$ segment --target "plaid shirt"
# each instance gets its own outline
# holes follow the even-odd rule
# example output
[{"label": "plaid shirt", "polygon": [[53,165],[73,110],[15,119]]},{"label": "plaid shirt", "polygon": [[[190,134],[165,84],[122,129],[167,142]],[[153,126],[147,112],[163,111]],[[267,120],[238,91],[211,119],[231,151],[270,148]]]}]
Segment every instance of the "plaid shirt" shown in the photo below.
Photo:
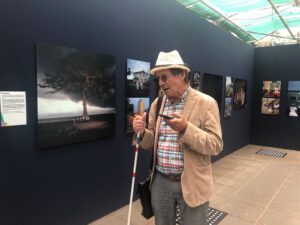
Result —
[{"label": "plaid shirt", "polygon": [[[178,140],[178,136],[179,132],[172,129],[168,126],[164,120],[162,120],[159,129],[158,138],[157,157],[156,170],[163,174],[170,175],[178,175],[182,174],[183,170],[183,152],[181,148]],[[171,116],[175,113],[180,114],[182,113],[187,94],[189,93],[187,89],[177,102],[172,103],[168,97],[166,103],[164,107],[163,114],[166,115],[171,115]]]}]

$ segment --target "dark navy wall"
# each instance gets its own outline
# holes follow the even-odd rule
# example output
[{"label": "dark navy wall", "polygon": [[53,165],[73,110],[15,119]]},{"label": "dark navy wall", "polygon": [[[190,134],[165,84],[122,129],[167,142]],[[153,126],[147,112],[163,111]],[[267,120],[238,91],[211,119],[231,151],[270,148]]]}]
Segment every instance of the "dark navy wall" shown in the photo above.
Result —
[{"label": "dark navy wall", "polygon": [[[300,129],[300,120],[297,118],[289,118],[287,112],[287,99],[288,81],[295,80],[300,80],[300,65],[299,61],[300,57],[300,45],[291,45],[287,46],[280,46],[255,49],[254,78],[253,93],[255,93],[253,97],[251,143],[255,144],[300,150],[300,143],[299,139]],[[262,86],[262,80],[281,80],[280,114],[276,116],[260,114]]]},{"label": "dark navy wall", "polygon": [[[21,1],[17,0],[2,0],[0,4],[1,33],[0,38],[0,91],[27,91],[27,126],[0,128],[0,225],[81,225],[86,224],[128,203],[131,181],[131,175],[134,155],[129,136],[125,134],[125,66],[127,58],[149,61],[154,64],[159,51],[179,50],[183,58],[193,70],[226,76],[227,75],[248,80],[248,86],[252,87],[252,72],[254,49],[198,17],[172,0],[61,0],[42,1],[38,0]],[[44,42],[94,52],[115,55],[117,67],[116,88],[116,131],[115,138],[59,147],[42,151],[37,149],[36,141],[37,105],[35,42]],[[248,108],[234,111],[232,119],[222,120],[223,132],[225,145],[222,156],[250,143],[250,103]],[[138,179],[147,172],[149,155],[141,151],[138,168]],[[251,88],[247,98],[251,102]],[[154,90],[150,95],[154,97]]]}]

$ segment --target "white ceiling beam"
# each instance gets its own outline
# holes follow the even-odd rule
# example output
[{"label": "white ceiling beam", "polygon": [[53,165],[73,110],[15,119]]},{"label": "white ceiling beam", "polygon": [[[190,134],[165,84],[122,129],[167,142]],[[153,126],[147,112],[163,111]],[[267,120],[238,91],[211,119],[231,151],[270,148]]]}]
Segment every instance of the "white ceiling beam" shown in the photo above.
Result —
[{"label": "white ceiling beam", "polygon": [[276,13],[278,17],[279,17],[281,21],[284,25],[290,34],[293,38],[294,40],[296,39],[289,27],[288,25],[283,18],[277,8],[272,1],[273,0],[268,0],[269,3],[272,7]]},{"label": "white ceiling beam", "polygon": [[[214,11],[216,13],[220,15],[223,19],[232,24],[242,31],[244,32],[252,38],[256,40],[258,39],[256,38],[247,31],[235,23],[226,16],[222,14],[222,13],[217,10],[206,1],[204,0],[198,0],[198,2],[200,2],[210,9]],[[229,31],[233,32],[232,30]],[[194,2],[193,4],[195,4]]]},{"label": "white ceiling beam", "polygon": [[270,33],[266,33],[268,34],[259,32],[251,31],[247,31],[250,33],[262,35],[266,35],[263,37],[259,39],[261,39],[266,38],[264,37],[269,36],[285,39],[289,39],[294,40],[294,38],[282,36],[273,34],[276,30]]}]

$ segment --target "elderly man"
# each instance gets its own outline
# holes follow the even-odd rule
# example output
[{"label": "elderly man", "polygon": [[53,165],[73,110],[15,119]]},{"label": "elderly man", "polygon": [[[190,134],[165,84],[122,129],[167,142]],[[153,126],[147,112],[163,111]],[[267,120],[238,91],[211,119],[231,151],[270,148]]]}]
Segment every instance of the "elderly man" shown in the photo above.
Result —
[{"label": "elderly man", "polygon": [[[157,99],[152,103],[149,116],[148,128],[146,128],[146,115],[134,117],[133,126],[134,131],[140,135],[141,139],[140,146],[145,149],[149,149],[153,147],[154,165],[153,163],[151,192],[152,204],[156,225],[175,225],[176,213],[176,206],[178,205],[182,213],[181,217],[182,221],[182,225],[201,225],[206,224],[206,218],[209,205],[209,200],[213,191],[213,185],[211,161],[211,155],[217,155],[223,148],[222,134],[221,130],[218,106],[215,100],[211,97],[193,89],[189,86],[188,73],[190,70],[179,55],[178,51],[167,52],[160,52],[155,67],[149,72],[158,79],[159,85],[164,94],[159,112],[162,116],[156,117],[156,113]],[[171,117],[167,119],[164,115]]]}]

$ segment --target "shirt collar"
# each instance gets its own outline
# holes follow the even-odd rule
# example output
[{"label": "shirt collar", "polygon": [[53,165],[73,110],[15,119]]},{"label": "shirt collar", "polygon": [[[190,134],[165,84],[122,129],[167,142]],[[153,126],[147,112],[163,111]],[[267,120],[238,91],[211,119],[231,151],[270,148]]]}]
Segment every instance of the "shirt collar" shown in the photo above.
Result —
[{"label": "shirt collar", "polygon": [[188,87],[179,99],[178,101],[174,102],[172,102],[170,98],[166,98],[168,99],[166,100],[172,104],[179,103],[184,103],[189,91],[190,87],[189,85]]}]

